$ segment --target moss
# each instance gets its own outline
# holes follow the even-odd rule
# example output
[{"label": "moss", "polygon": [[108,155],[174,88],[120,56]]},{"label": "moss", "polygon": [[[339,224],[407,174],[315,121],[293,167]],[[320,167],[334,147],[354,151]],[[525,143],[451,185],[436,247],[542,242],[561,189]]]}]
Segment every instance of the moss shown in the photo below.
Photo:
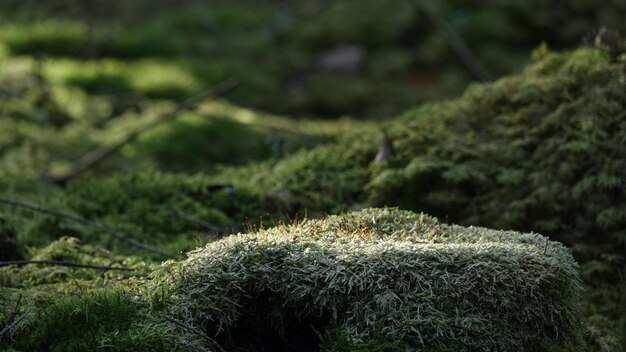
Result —
[{"label": "moss", "polygon": [[[267,133],[260,128],[239,123],[227,117],[205,117],[191,114],[180,117],[171,123],[160,126],[153,131],[144,135],[134,146],[137,152],[142,154],[146,158],[160,160],[160,167],[169,170],[191,172],[207,169],[207,162],[216,165],[227,164],[232,165],[245,164],[252,161],[267,159],[275,155]],[[189,155],[189,150],[195,150],[194,155]]]},{"label": "moss", "polygon": [[[528,69],[524,75],[502,79],[493,84],[470,87],[461,99],[416,109],[393,123],[390,132],[398,151],[396,157],[382,168],[378,168],[370,184],[372,203],[377,204],[396,204],[416,210],[428,210],[438,216],[465,223],[488,224],[493,227],[543,231],[569,244],[596,233],[602,233],[606,241],[623,242],[621,203],[619,184],[625,169],[621,139],[624,131],[620,113],[624,108],[623,82],[624,76],[622,65],[611,64],[605,54],[588,48],[564,56],[559,68],[550,73],[539,73],[534,69],[545,65],[543,61]],[[575,220],[567,214],[578,214]]]},{"label": "moss", "polygon": [[140,350],[145,351],[166,351],[171,344],[167,341],[168,337],[158,330],[158,324],[150,325],[151,319],[140,309],[141,302],[134,301],[131,294],[121,289],[110,288],[106,289],[95,290],[79,296],[68,295],[62,296],[44,307],[30,313],[28,320],[13,335],[10,345],[17,350],[40,351],[81,351],[107,348],[122,351]]},{"label": "moss", "polygon": [[77,238],[63,237],[55,241],[50,242],[46,247],[36,249],[31,248],[25,259],[33,261],[51,261],[75,263],[81,265],[90,265],[105,268],[124,268],[129,269],[133,271],[124,271],[82,268],[63,266],[33,264],[29,265],[13,265],[0,267],[0,283],[3,288],[20,288],[25,289],[48,285],[63,284],[71,284],[75,282],[87,282],[89,286],[97,286],[109,280],[118,281],[130,277],[146,275],[150,270],[150,266],[143,258],[135,256],[122,256],[113,253],[101,247],[92,245],[81,245]]},{"label": "moss", "polygon": [[0,270],[0,327],[3,350],[30,351],[81,351],[108,348],[120,351],[179,351],[175,341],[181,338],[166,333],[167,324],[158,310],[152,310],[142,290],[146,276],[151,270],[141,258],[115,256],[101,248],[79,244],[75,238],[63,238],[40,250],[34,250],[28,259],[37,260],[50,260],[105,267],[119,267],[132,268],[132,272],[79,267],[56,266],[47,264],[33,264],[21,266],[3,266]]},{"label": "moss", "polygon": [[[382,134],[371,126],[346,133],[337,143],[242,167],[225,169],[210,175],[195,176],[141,172],[104,178],[87,177],[62,190],[23,180],[7,180],[2,189],[116,228],[147,242],[178,251],[195,247],[194,237],[203,230],[191,222],[166,216],[169,210],[176,210],[228,229],[243,229],[246,222],[255,224],[262,215],[266,224],[307,212],[313,216],[371,205],[395,205],[432,214],[459,223],[546,233],[570,246],[582,265],[582,276],[589,289],[585,295],[584,313],[607,339],[599,345],[616,340],[621,313],[619,306],[623,293],[614,282],[623,282],[624,242],[624,172],[624,132],[623,113],[626,109],[623,62],[614,62],[602,51],[586,48],[569,53],[546,53],[520,75],[508,77],[489,84],[471,86],[461,98],[443,103],[424,105],[387,124],[387,132],[393,142],[394,152],[391,158],[381,163],[372,163]],[[39,247],[51,239],[67,235],[77,236],[86,242],[98,243],[117,252],[129,253],[133,250],[101,233],[43,215],[33,216],[29,210],[3,209],[3,229],[14,231],[19,247],[35,244]],[[351,336],[329,330],[329,336]],[[242,330],[259,328],[248,325]]]},{"label": "moss", "polygon": [[18,24],[11,24],[3,27],[0,37],[3,42],[7,45],[12,53],[18,55],[28,53],[40,54],[45,53],[52,55],[72,55],[81,56],[85,54],[85,49],[89,44],[86,26],[75,21],[51,21],[49,20],[36,23],[32,23],[27,26]]},{"label": "moss", "polygon": [[21,259],[21,254],[18,250],[16,240],[15,230],[12,226],[7,224],[4,218],[0,217],[0,261],[13,260],[17,260]]},{"label": "moss", "polygon": [[[344,350],[364,350],[365,346],[397,350],[511,350],[523,345],[528,350],[543,350],[548,345],[557,350],[578,350],[582,332],[577,305],[580,289],[576,263],[564,247],[539,235],[445,225],[428,216],[392,209],[367,209],[363,211],[264,230],[251,234],[232,236],[195,250],[183,262],[169,262],[160,277],[174,285],[168,311],[187,325],[204,327],[206,333],[228,348],[237,346],[244,331],[250,345],[248,350],[287,349],[302,339],[314,344],[301,350],[316,350],[319,343],[331,346],[349,344]],[[320,341],[320,336],[336,340]]]},{"label": "moss", "polygon": [[587,298],[593,308],[588,311],[590,315],[601,312],[616,323],[620,318],[619,303],[623,294],[618,283],[623,282],[623,269],[626,234],[624,230],[626,224],[623,182],[626,168],[624,142],[626,128],[623,117],[626,106],[623,83],[626,78],[623,63],[612,63],[607,53],[596,49],[581,49],[567,54],[549,53],[519,76],[507,77],[492,84],[471,86],[461,98],[441,104],[424,106],[407,113],[404,117],[391,123],[390,133],[397,151],[396,157],[376,169],[370,183],[370,199],[373,204],[392,204],[419,211],[426,211],[440,218],[460,223],[541,232],[570,246],[583,265],[583,277],[590,288]]},{"label": "moss", "polygon": [[[368,178],[368,165],[376,150],[366,140],[373,132],[368,128],[339,144],[319,147],[311,151],[298,151],[279,160],[271,160],[246,167],[226,169],[212,176],[203,175],[167,174],[146,172],[117,175],[107,178],[88,177],[71,184],[54,203],[43,204],[104,225],[148,243],[165,247],[176,253],[196,246],[194,240],[199,234],[202,240],[209,240],[217,233],[241,230],[250,224],[257,224],[261,216],[269,223],[298,214],[320,215],[356,206],[366,200],[363,191]],[[97,243],[112,250],[129,253],[135,250],[104,233],[82,225],[40,214],[33,216],[31,211],[15,210],[20,215],[15,222],[28,213],[30,233],[48,234],[38,240],[49,239],[68,234],[90,243]],[[33,245],[37,239],[26,233],[22,227],[22,245]]]},{"label": "moss", "polygon": [[[122,76],[104,73],[101,81],[88,74],[73,81],[95,93],[105,92],[117,96],[126,95],[125,86],[132,80],[131,88],[152,96],[178,99],[190,93],[189,88],[205,89],[232,74],[238,75],[244,84],[231,95],[242,105],[276,112],[301,115],[324,114],[328,116],[355,114],[379,117],[393,116],[410,104],[458,94],[472,79],[462,61],[419,10],[404,2],[388,7],[375,0],[362,0],[359,8],[361,17],[351,17],[354,5],[351,0],[338,0],[328,4],[268,2],[261,6],[249,0],[226,3],[186,3],[174,8],[169,0],[111,4],[94,0],[78,5],[68,0],[55,0],[34,8],[20,1],[10,0],[0,5],[4,24],[0,30],[0,42],[12,56],[40,54],[47,57],[72,58],[79,68],[83,60],[108,58],[121,61],[123,66],[133,67],[136,60],[157,59],[165,66],[177,66],[175,70],[126,71]],[[599,6],[592,0],[578,0],[565,4],[556,10],[539,1],[531,1],[518,5],[490,0],[481,9],[462,1],[449,0],[436,4],[435,9],[472,47],[478,61],[498,75],[513,72],[528,62],[528,53],[538,42],[545,41],[558,48],[571,47],[589,30],[600,25],[624,31],[623,4],[610,2]],[[345,44],[357,48],[364,54],[349,75],[333,75],[320,64],[321,57]],[[138,81],[129,77],[141,76]]]},{"label": "moss", "polygon": [[[531,350],[574,350],[574,344],[580,341],[582,327],[576,310],[579,287],[576,264],[563,246],[536,234],[524,234],[442,224],[432,217],[394,209],[367,209],[359,212],[285,225],[254,233],[234,235],[191,252],[187,260],[167,263],[150,275],[151,280],[114,277],[102,280],[75,276],[69,279],[35,283],[17,290],[3,287],[0,321],[6,324],[11,316],[26,317],[11,333],[9,348],[32,351],[76,351],[101,348],[113,348],[120,351],[143,350],[151,351],[180,350],[202,351],[220,349],[250,351],[292,349],[307,351],[378,350],[510,349],[525,344]],[[64,239],[38,252],[33,258],[84,259],[76,256],[79,247],[75,240]]]},{"label": "moss", "polygon": [[[139,60],[131,63],[110,59],[83,61],[68,59],[49,59],[39,62],[25,57],[0,64],[0,81],[6,85],[7,94],[1,96],[0,112],[4,117],[0,123],[0,161],[3,175],[17,175],[34,179],[44,174],[58,175],[69,171],[72,164],[91,150],[108,145],[122,138],[130,131],[150,123],[154,117],[175,109],[173,102],[145,97],[149,90],[186,90],[185,97],[196,94],[201,88],[185,67],[154,59]],[[132,169],[193,172],[211,172],[224,165],[237,165],[286,155],[296,151],[332,141],[349,126],[357,123],[307,120],[295,121],[287,117],[275,116],[234,107],[224,101],[213,101],[202,105],[196,113],[188,112],[141,135],[138,139],[95,167],[93,171],[100,175],[115,171]],[[182,97],[162,96],[158,98],[177,99]],[[121,95],[113,95],[121,89],[127,93]],[[12,68],[19,65],[25,66],[19,70]]]}]

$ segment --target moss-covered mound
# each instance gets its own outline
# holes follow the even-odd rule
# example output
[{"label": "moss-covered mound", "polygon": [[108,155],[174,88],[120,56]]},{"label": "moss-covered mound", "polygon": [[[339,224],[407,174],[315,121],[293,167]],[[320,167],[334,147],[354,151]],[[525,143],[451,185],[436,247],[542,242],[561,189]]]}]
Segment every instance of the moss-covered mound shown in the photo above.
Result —
[{"label": "moss-covered mound", "polygon": [[428,209],[432,214],[465,224],[487,224],[491,227],[541,231],[570,244],[585,238],[595,237],[595,241],[609,241],[626,246],[626,190],[623,186],[626,175],[626,88],[626,55],[621,61],[612,62],[608,52],[592,49],[580,49],[565,55],[538,51],[539,61],[525,70],[522,75],[504,78],[492,84],[469,86],[462,98],[442,104],[428,105],[412,111],[394,122],[391,133],[397,146],[397,155],[375,176],[370,185],[374,202],[397,205],[411,209]]},{"label": "moss-covered mound", "polygon": [[[570,53],[560,54],[536,51],[537,62],[520,75],[504,78],[492,84],[470,86],[459,100],[423,106],[393,122],[389,132],[394,142],[396,155],[376,171],[369,185],[371,204],[385,204],[425,212],[456,223],[543,233],[570,246],[582,266],[583,279],[588,285],[585,311],[588,316],[602,315],[626,327],[626,255],[626,98],[626,55],[614,62],[607,51],[581,48]],[[626,329],[609,338],[611,346],[617,346],[620,335],[626,336]],[[599,326],[608,326],[604,320]]]},{"label": "moss-covered mound", "polygon": [[433,350],[512,351],[524,346],[526,351],[547,350],[573,351],[580,348],[581,326],[576,307],[580,287],[576,262],[563,246],[538,235],[441,224],[431,217],[393,209],[367,209],[362,211],[318,220],[307,220],[288,226],[280,226],[250,234],[232,236],[191,252],[183,262],[170,262],[160,276],[165,280],[174,280],[175,286],[168,310],[180,325],[197,327],[227,350],[266,351],[287,350],[310,351],[324,350],[331,351]]}]

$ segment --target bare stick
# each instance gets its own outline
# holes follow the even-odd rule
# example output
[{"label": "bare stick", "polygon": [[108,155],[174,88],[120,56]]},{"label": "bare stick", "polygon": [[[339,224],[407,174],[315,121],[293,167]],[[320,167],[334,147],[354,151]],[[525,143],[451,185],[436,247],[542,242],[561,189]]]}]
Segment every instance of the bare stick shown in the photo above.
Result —
[{"label": "bare stick", "polygon": [[230,78],[218,84],[214,88],[186,100],[177,105],[174,109],[145,124],[130,131],[126,136],[110,145],[101,146],[87,153],[73,164],[69,172],[64,175],[58,176],[44,176],[48,179],[55,183],[63,185],[69,181],[100,162],[114,153],[125,145],[131,142],[141,134],[151,129],[160,124],[173,119],[181,112],[193,109],[200,103],[208,98],[220,96],[235,88],[239,85],[239,80],[235,78]]},{"label": "bare stick", "polygon": [[[15,317],[16,317],[20,307],[23,296],[20,294],[17,301],[14,309],[10,317],[7,322],[7,325],[11,325],[9,324],[14,321]],[[1,337],[1,333],[0,335]],[[4,330],[3,331],[4,333]]]},{"label": "bare stick", "polygon": [[180,219],[188,221],[203,228],[208,231],[217,232],[222,231],[218,227],[204,220],[179,211],[173,210],[165,210],[166,214],[171,217]]},{"label": "bare stick", "polygon": [[97,230],[105,232],[118,239],[139,248],[168,257],[175,258],[175,255],[165,252],[158,248],[138,241],[129,237],[124,234],[111,229],[105,226],[94,223],[78,216],[72,215],[41,207],[37,205],[15,200],[0,198],[0,203],[8,204],[8,205],[30,209],[39,212],[70,220],[74,221]]},{"label": "bare stick", "polygon": [[20,322],[29,314],[31,310],[34,306],[34,304],[30,306],[24,314],[16,319],[17,314],[22,300],[22,295],[20,295],[17,302],[14,310],[4,329],[0,330],[0,343],[7,332],[12,333],[13,329],[15,329]]},{"label": "bare stick", "polygon": [[471,73],[478,79],[482,81],[489,81],[493,75],[482,65],[459,34],[446,22],[442,19],[430,5],[428,1],[418,0],[411,0],[410,3],[416,6],[437,29],[456,53]]},{"label": "bare stick", "polygon": [[134,269],[123,267],[99,266],[98,265],[84,264],[74,262],[51,260],[19,260],[15,261],[0,261],[0,267],[5,266],[14,265],[21,266],[34,264],[41,265],[61,266],[81,268],[95,269],[107,271],[114,270],[129,271],[133,271]]}]

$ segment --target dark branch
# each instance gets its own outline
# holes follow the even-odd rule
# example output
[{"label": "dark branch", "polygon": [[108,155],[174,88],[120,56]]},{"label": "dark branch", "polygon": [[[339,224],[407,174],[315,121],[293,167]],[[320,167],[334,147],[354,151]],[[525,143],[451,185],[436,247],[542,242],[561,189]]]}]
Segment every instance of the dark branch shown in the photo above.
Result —
[{"label": "dark branch", "polygon": [[25,317],[29,314],[34,305],[33,303],[22,316],[16,317],[19,310],[20,304],[21,306],[22,295],[20,295],[17,302],[13,312],[12,312],[11,316],[7,322],[5,328],[0,331],[0,343],[6,333],[12,334],[14,330]]},{"label": "dark branch", "polygon": [[417,9],[423,13],[429,22],[436,27],[436,28],[456,53],[467,68],[475,77],[481,81],[489,81],[492,77],[491,73],[482,65],[460,35],[443,19],[437,13],[431,6],[429,1],[419,0],[409,0]]},{"label": "dark branch", "polygon": [[40,206],[20,201],[3,198],[0,198],[0,203],[4,203],[12,206],[26,208],[39,212],[74,221],[100,231],[105,232],[118,239],[141,249],[162,255],[162,256],[174,258],[176,257],[175,255],[165,252],[158,248],[138,241],[129,237],[124,234],[111,229],[105,226],[94,223],[78,216],[72,215],[41,207]]},{"label": "dark branch", "polygon": [[167,210],[166,213],[169,216],[180,219],[188,221],[205,229],[206,230],[214,232],[220,232],[221,230],[216,226],[206,221],[192,216],[178,211],[172,210]]},{"label": "dark branch", "polygon": [[[7,322],[7,326],[11,325],[11,324],[15,319],[19,310],[23,296],[20,294],[17,301],[14,309],[10,317]],[[0,339],[1,341],[1,337],[4,332],[4,329],[1,334],[0,332]]]},{"label": "dark branch", "polygon": [[74,262],[51,260],[19,260],[15,261],[0,261],[0,267],[5,266],[14,265],[21,266],[35,264],[39,265],[62,266],[80,268],[94,269],[108,271],[113,270],[130,271],[134,271],[134,269],[123,267],[100,266],[96,265],[76,263]]}]

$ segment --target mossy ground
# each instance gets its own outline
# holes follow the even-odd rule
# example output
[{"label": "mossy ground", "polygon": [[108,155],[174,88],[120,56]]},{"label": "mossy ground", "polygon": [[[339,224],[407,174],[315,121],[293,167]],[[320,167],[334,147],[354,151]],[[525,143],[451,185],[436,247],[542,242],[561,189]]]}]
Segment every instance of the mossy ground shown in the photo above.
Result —
[{"label": "mossy ground", "polygon": [[[448,221],[541,231],[569,245],[582,263],[582,275],[587,287],[583,308],[599,345],[616,346],[620,314],[623,253],[623,187],[619,187],[625,170],[621,140],[624,132],[620,111],[624,111],[624,66],[596,49],[581,49],[569,54],[548,54],[521,76],[506,78],[490,85],[471,87],[461,99],[441,104],[426,105],[393,121],[386,126],[395,150],[391,159],[379,164],[372,163],[381,134],[370,125],[346,134],[336,143],[243,167],[226,169],[212,175],[191,177],[181,174],[138,173],[102,178],[89,177],[74,183],[64,190],[27,180],[5,179],[4,191],[107,225],[173,252],[190,249],[211,239],[216,233],[242,230],[248,224],[270,226],[280,220],[305,215],[316,216],[371,204],[390,204],[418,210],[426,210]],[[5,238],[14,242],[22,256],[27,256],[26,247],[40,246],[63,235],[71,235],[120,253],[141,253],[106,235],[80,225],[24,209],[3,208]],[[171,216],[173,211],[203,220],[216,228],[213,232],[185,218]],[[143,253],[142,258],[159,259],[151,254]]]},{"label": "mossy ground", "polygon": [[[43,2],[8,0],[1,4],[0,50],[15,59],[33,56],[40,56],[44,74],[58,84],[64,84],[89,94],[118,98],[113,105],[136,104],[142,97],[180,99],[212,86],[232,74],[239,76],[243,83],[241,88],[230,95],[238,104],[275,113],[334,117],[349,114],[382,118],[402,112],[409,105],[460,93],[468,83],[475,79],[431,23],[410,1],[395,1],[390,5],[374,0],[358,0],[359,16],[353,16],[355,0],[285,2],[241,0],[205,3],[191,0],[125,1],[86,0],[79,3],[66,0],[50,0]],[[600,6],[594,0],[576,0],[561,4],[558,10],[538,0],[515,4],[494,0],[486,1],[480,6],[457,0],[447,0],[434,4],[436,10],[472,47],[478,61],[490,70],[493,77],[516,71],[528,62],[528,52],[543,41],[560,48],[578,45],[582,36],[599,23],[624,32],[623,3],[607,2]],[[346,51],[356,51],[357,60],[347,66],[322,64]]]},{"label": "mossy ground", "polygon": [[[186,260],[169,262],[151,268],[128,258],[118,264],[135,269],[135,275],[122,275],[71,268],[1,268],[2,277],[22,277],[30,280],[3,284],[0,314],[5,327],[21,318],[21,323],[5,332],[3,343],[17,351],[78,351],[108,348],[118,350],[257,351],[426,350],[511,350],[523,344],[530,350],[582,351],[583,326],[577,307],[580,285],[576,263],[565,247],[539,235],[446,225],[428,216],[395,209],[368,209],[319,220],[306,220],[252,233],[235,235],[211,243],[190,253]],[[107,255],[86,252],[91,248],[78,245],[74,239],[65,238],[36,253],[34,258],[70,259],[82,263],[103,263]]]},{"label": "mossy ground", "polygon": [[[182,257],[180,253],[210,243],[207,248],[223,243],[246,245],[235,237],[220,243],[213,240],[232,232],[254,232],[302,217],[317,218],[340,211],[387,205],[433,214],[445,222],[542,233],[567,245],[581,265],[580,273],[585,287],[581,306],[590,350],[618,351],[626,322],[624,255],[626,243],[625,189],[626,73],[624,57],[614,58],[604,50],[585,48],[565,53],[538,50],[535,63],[518,74],[487,84],[472,84],[458,100],[425,104],[385,123],[342,121],[299,120],[238,108],[223,101],[211,101],[145,134],[63,189],[41,181],[41,175],[66,173],[71,163],[91,149],[107,144],[173,107],[179,100],[224,78],[223,72],[200,64],[210,73],[200,75],[173,53],[190,50],[173,41],[149,42],[155,35],[180,27],[192,13],[141,28],[134,35],[114,36],[95,30],[96,43],[108,53],[84,61],[85,27],[70,16],[33,25],[16,23],[0,28],[1,50],[0,193],[91,221]],[[132,273],[43,266],[5,267],[0,270],[2,290],[0,329],[3,344],[18,350],[83,350],[113,345],[122,350],[199,350],[216,347],[210,335],[214,326],[202,319],[190,319],[170,305],[174,286],[145,283],[162,256],[135,248],[87,225],[26,209],[0,205],[0,260],[53,259],[105,266],[120,265],[136,270]],[[420,343],[410,332],[390,342],[377,332],[336,320],[334,328],[288,332],[285,339],[321,342],[325,350],[389,350],[402,346],[436,346],[436,342]],[[246,88],[226,97],[253,106],[273,105],[277,111],[295,111],[308,104],[323,106],[325,112],[345,111],[332,98],[351,97],[351,89],[361,92],[358,81],[339,84],[319,78],[318,97],[307,101],[264,98],[262,103],[247,96],[253,88],[273,88],[261,69],[244,75]],[[264,341],[285,342],[278,333],[253,321],[233,325],[228,338],[217,343],[243,349],[262,349]],[[497,316],[520,335],[493,343],[500,347],[521,344],[536,333],[513,324],[516,318]],[[568,347],[548,329],[545,340],[528,342],[537,350]],[[380,163],[373,162],[385,130],[394,147],[391,157]],[[307,315],[298,323],[289,315],[283,325],[326,324],[332,320],[327,314]],[[560,333],[580,336],[579,321],[566,317]],[[216,23],[230,22],[236,10],[225,5]],[[62,325],[89,327],[89,334],[53,330]],[[276,317],[246,299],[252,315]],[[554,298],[573,293],[562,285],[548,290]],[[345,98],[348,104],[379,104],[378,99],[364,99]],[[312,43],[324,36],[304,23]],[[549,308],[575,311],[566,299]],[[266,290],[258,299],[275,304],[276,297]],[[329,16],[340,16],[342,6],[330,8]],[[446,336],[446,341],[459,350],[461,343]],[[134,32],[121,24],[116,33]],[[467,246],[458,256],[476,253]],[[370,337],[356,343],[355,333]],[[469,325],[485,333],[485,325]],[[112,317],[119,314],[119,322],[112,326]],[[386,63],[396,55],[382,55]]]}]

